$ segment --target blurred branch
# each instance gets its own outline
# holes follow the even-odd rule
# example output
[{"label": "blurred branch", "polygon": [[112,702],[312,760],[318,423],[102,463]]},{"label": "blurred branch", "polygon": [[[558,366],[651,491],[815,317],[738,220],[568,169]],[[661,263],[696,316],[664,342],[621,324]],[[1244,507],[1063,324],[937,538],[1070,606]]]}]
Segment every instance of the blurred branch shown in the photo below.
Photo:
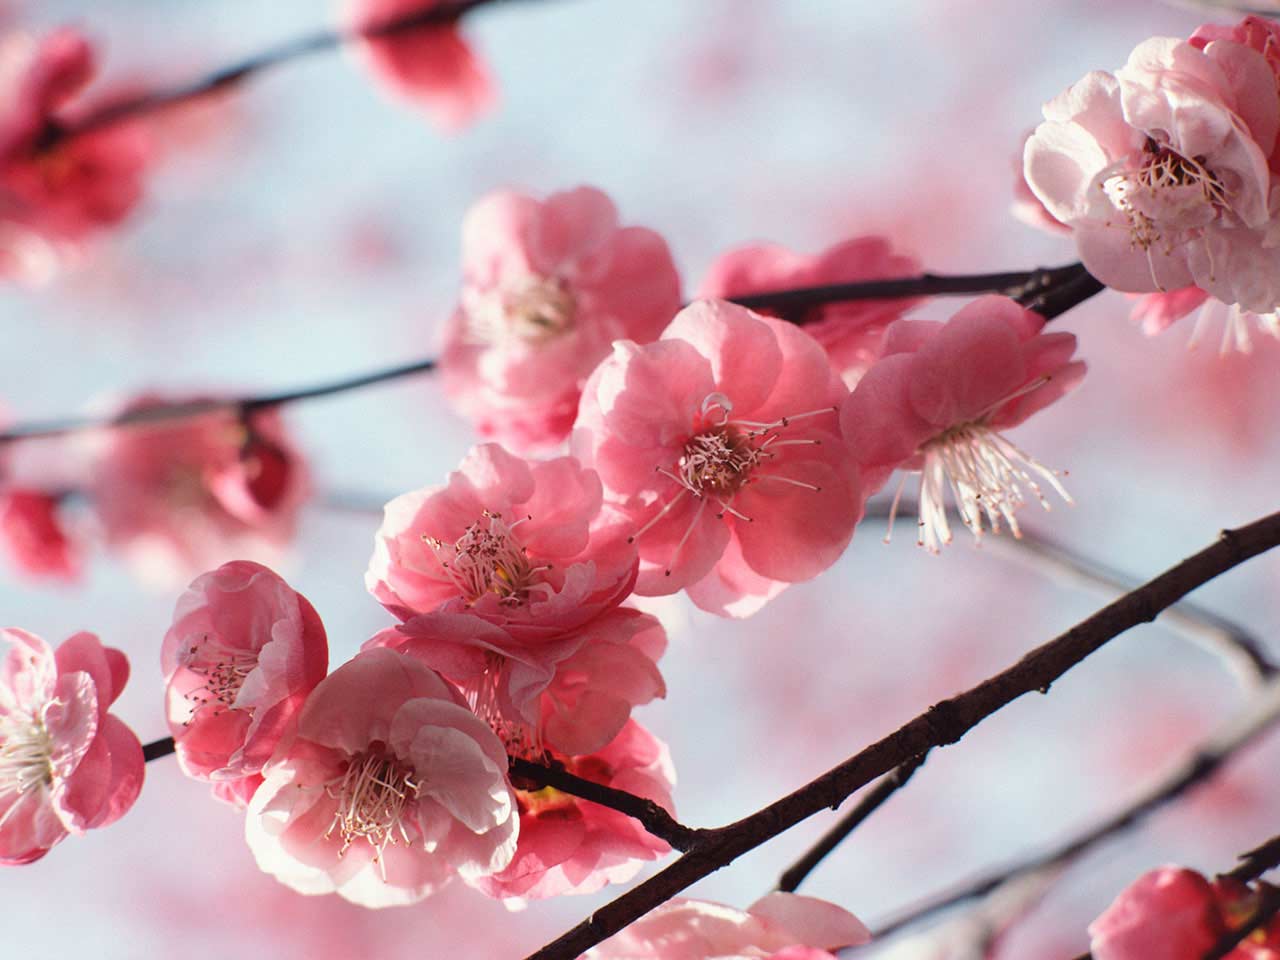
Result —
[{"label": "blurred branch", "polygon": [[572,960],[694,883],[825,808],[833,807],[870,781],[928,750],[958,742],[969,730],[1016,699],[1033,691],[1047,692],[1059,677],[1129,628],[1150,621],[1195,588],[1252,557],[1280,545],[1280,512],[1240,528],[1223,531],[1214,543],[1112,603],[1063,634],[1032,651],[1010,667],[965,692],[937,704],[902,727],[787,796],[738,821],[720,828],[700,831],[690,850],[662,871],[597,910],[572,930],[529,956],[526,960]]}]

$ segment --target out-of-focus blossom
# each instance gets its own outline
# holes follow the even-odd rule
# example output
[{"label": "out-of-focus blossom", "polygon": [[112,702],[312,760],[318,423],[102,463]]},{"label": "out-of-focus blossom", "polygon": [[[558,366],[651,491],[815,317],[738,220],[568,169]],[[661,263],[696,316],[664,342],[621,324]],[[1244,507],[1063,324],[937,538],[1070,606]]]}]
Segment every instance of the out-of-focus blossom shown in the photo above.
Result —
[{"label": "out-of-focus blossom", "polygon": [[[911,276],[919,273],[922,265],[912,256],[894,252],[888,237],[866,236],[844,241],[814,256],[799,255],[780,246],[764,244],[738,248],[723,255],[713,263],[699,293],[703,297],[728,298],[789,288],[838,284]],[[835,303],[805,309],[801,314],[786,318],[803,324],[806,331],[822,345],[850,389],[879,356],[886,327],[915,305],[919,299],[899,298]],[[778,315],[778,311],[761,309],[761,313]]]},{"label": "out-of-focus blossom", "polygon": [[71,580],[78,576],[81,564],[80,554],[59,518],[60,498],[42,491],[25,489],[0,490],[0,539],[7,551],[15,568],[22,573],[35,577],[51,577]]},{"label": "out-of-focus blossom", "polygon": [[395,28],[397,22],[411,20],[415,14],[427,14],[451,4],[453,0],[345,0],[345,20],[354,29],[367,33],[357,46],[378,81],[392,94],[417,106],[438,126],[452,132],[465,126],[496,103],[497,91],[486,66],[460,35],[456,17],[419,27]]},{"label": "out-of-focus blossom", "polygon": [[[286,439],[280,416],[272,410],[254,412],[247,422],[226,410],[105,428],[97,436],[88,493],[109,545],[121,549],[147,579],[163,583],[186,579],[235,557],[273,561],[293,535],[298,511],[308,491],[305,465]],[[117,416],[135,416],[168,404],[217,405],[217,399],[205,397],[171,398],[147,393],[122,406]]]},{"label": "out-of-focus blossom", "polygon": [[125,686],[130,670],[122,652],[103,646],[94,634],[78,632],[54,651],[40,638],[20,629],[0,630],[9,648],[0,669],[0,864],[22,864],[37,860],[70,833],[80,835],[90,829],[105,826],[120,818],[136,801],[145,774],[141,744],[131,730],[108,710]]},{"label": "out-of-focus blossom", "polygon": [[141,180],[151,153],[145,133],[135,124],[117,124],[90,132],[63,137],[59,133],[76,118],[75,102],[96,71],[93,52],[85,39],[73,30],[63,28],[38,41],[14,32],[0,38],[0,182],[0,274],[33,281],[47,277],[61,255],[74,250],[94,232],[119,223],[133,210],[142,194]]},{"label": "out-of-focus blossom", "polygon": [[[475,880],[473,885],[488,895],[521,904],[524,900],[594,892],[610,883],[623,883],[634,877],[644,863],[670,852],[667,844],[649,834],[638,821],[608,807],[583,800],[552,788],[522,783],[517,777],[513,783],[520,814],[520,835],[514,860],[504,871]],[[650,799],[674,814],[671,794],[676,776],[666,746],[632,720],[602,749],[589,755],[568,757],[549,752],[539,759],[588,780]]]},{"label": "out-of-focus blossom", "polygon": [[384,648],[363,651],[322,681],[310,695],[300,716],[296,736],[268,765],[247,812],[246,837],[259,866],[302,894],[334,893],[363,906],[379,907],[418,902],[457,875],[471,881],[498,872],[511,862],[517,843],[519,817],[507,778],[508,759],[499,740],[446,682],[415,658]]},{"label": "out-of-focus blossom", "polygon": [[598,189],[582,187],[541,200],[509,191],[490,193],[469,210],[463,226],[463,286],[460,305],[447,325],[441,362],[445,388],[452,401],[475,422],[478,430],[519,450],[558,443],[566,436],[574,420],[583,383],[618,338],[644,343],[655,339],[680,307],[679,277],[665,240],[651,229],[620,226],[614,203]]},{"label": "out-of-focus blossom", "polygon": [[172,625],[165,636],[161,654],[167,686],[167,713],[179,761],[188,776],[218,781],[237,780],[259,773],[283,738],[287,738],[307,695],[326,676],[328,653],[325,629],[311,604],[271,570],[250,561],[232,561],[196,579],[178,601]]},{"label": "out-of-focus blossom", "polygon": [[1073,388],[1084,375],[1085,364],[1071,359],[1076,343],[1074,335],[1060,332],[1042,334],[1043,318],[1005,297],[987,295],[967,305],[946,323],[900,320],[889,329],[884,356],[858,384],[841,411],[841,426],[869,490],[880,489],[895,469],[920,472],[920,544],[934,553],[951,539],[943,491],[953,489],[964,524],[981,539],[984,513],[994,533],[1007,521],[1014,535],[1019,535],[1015,512],[1024,502],[1027,488],[1048,508],[1038,482],[1046,482],[1070,502],[1055,473],[1006,439],[1000,432],[1017,425]]},{"label": "out-of-focus blossom", "polygon": [[839,436],[836,412],[848,393],[821,346],[800,328],[722,301],[698,301],[680,313],[655,344],[620,341],[587,383],[573,437],[573,451],[599,472],[607,501],[631,521],[641,561],[637,594],[667,595],[684,588],[699,607],[724,615],[749,616],[790,583],[812,578],[834,563],[851,538],[864,504],[855,466]]},{"label": "out-of-focus blossom", "polygon": [[831,903],[794,894],[771,893],[744,911],[700,900],[674,899],[664,904],[585,954],[581,960],[765,960],[834,960],[831,951],[870,941],[870,932],[855,916]]}]

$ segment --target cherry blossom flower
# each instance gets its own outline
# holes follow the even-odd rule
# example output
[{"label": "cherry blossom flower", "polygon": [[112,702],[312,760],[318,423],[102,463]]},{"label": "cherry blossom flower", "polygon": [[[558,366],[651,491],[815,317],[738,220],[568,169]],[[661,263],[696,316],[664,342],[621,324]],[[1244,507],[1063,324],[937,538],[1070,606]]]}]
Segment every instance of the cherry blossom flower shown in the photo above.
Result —
[{"label": "cherry blossom flower", "polygon": [[[89,494],[108,543],[124,552],[144,577],[163,584],[185,579],[234,557],[270,561],[276,559],[294,532],[297,514],[308,490],[305,466],[288,442],[276,411],[257,411],[246,423],[227,410],[103,429],[96,438]],[[119,416],[133,415],[171,403],[216,405],[218,401],[208,397],[167,398],[147,393],[122,406]]]},{"label": "cherry blossom flower", "polygon": [[[863,236],[840,243],[814,256],[803,256],[776,245],[763,244],[739,248],[722,255],[712,265],[699,293],[702,297],[728,298],[783,289],[857,282],[918,275],[922,265],[912,256],[894,252],[888,239],[880,236]],[[917,299],[901,298],[835,303],[806,309],[801,316],[787,318],[804,324],[805,331],[816,339],[825,349],[847,385],[852,388],[879,355],[886,327],[918,303]],[[777,315],[775,311],[761,310],[764,314]]]},{"label": "cherry blossom flower", "polygon": [[601,517],[602,491],[598,476],[569,456],[538,463],[517,458],[495,443],[474,447],[443,487],[427,487],[388,502],[365,579],[368,590],[391,612],[402,619],[431,611],[470,612],[492,621],[520,640],[535,640],[565,633],[618,604],[630,594],[636,578],[637,558],[624,530]]},{"label": "cherry blossom flower", "polygon": [[731,907],[699,900],[675,899],[664,904],[585,954],[581,960],[751,960],[835,960],[831,951],[868,942],[871,934],[855,916],[829,902],[793,894],[773,892],[755,903],[744,912]]},{"label": "cherry blossom flower", "polygon": [[848,393],[819,344],[799,328],[728,303],[702,300],[681,311],[656,343],[643,345],[621,340],[587,383],[573,437],[573,452],[600,473],[607,501],[631,521],[641,561],[637,594],[667,595],[685,587],[697,605],[723,615],[748,616],[790,583],[811,578],[833,564],[851,538],[864,504],[857,473],[839,434],[836,412]]},{"label": "cherry blossom flower", "polygon": [[177,602],[173,623],[164,638],[161,655],[165,673],[168,720],[180,765],[189,776],[216,781],[236,780],[259,773],[280,742],[290,732],[306,697],[327,673],[328,648],[324,627],[311,604],[268,568],[248,561],[233,561],[197,578]]},{"label": "cherry blossom flower", "polygon": [[134,208],[142,195],[141,177],[151,157],[146,135],[136,124],[122,124],[50,141],[73,115],[73,102],[96,72],[93,52],[85,39],[73,30],[61,29],[38,42],[20,33],[0,37],[0,90],[6,91],[0,106],[0,273],[28,280],[46,279],[61,256],[74,249],[93,232],[120,223]]},{"label": "cherry blossom flower", "polygon": [[[473,881],[474,887],[517,908],[530,899],[595,892],[608,884],[632,880],[643,864],[669,852],[669,845],[648,833],[636,820],[603,805],[591,803],[549,787],[524,784],[517,778],[513,784],[520,815],[520,835],[514,860],[504,871]],[[666,746],[631,719],[605,747],[588,755],[571,757],[551,752],[539,759],[583,778],[653,800],[674,815],[671,793],[676,777]]]},{"label": "cherry blossom flower", "polygon": [[109,825],[126,813],[137,797],[145,774],[141,744],[128,726],[107,711],[125,687],[130,668],[122,652],[102,645],[94,634],[76,633],[54,651],[42,639],[21,629],[0,630],[9,648],[0,670],[0,864],[25,864],[40,858],[70,833],[80,835],[90,829]]},{"label": "cherry blossom flower", "polygon": [[376,78],[388,92],[417,106],[437,125],[447,131],[459,130],[495,105],[497,93],[487,67],[463,39],[457,27],[457,18],[416,28],[396,29],[379,33],[378,28],[420,13],[428,14],[453,0],[345,0],[344,18],[353,29],[370,33],[358,43],[358,49]]},{"label": "cherry blossom flower", "polygon": [[369,908],[417,902],[443,886],[456,874],[470,881],[498,872],[512,862],[520,823],[507,777],[508,760],[499,740],[466,706],[456,691],[414,657],[377,647],[360,653],[317,685],[300,714],[296,737],[263,769],[264,782],[254,795],[247,811],[246,839],[260,867],[302,894],[332,893]]},{"label": "cherry blossom flower", "polygon": [[[1042,333],[1043,318],[1003,296],[986,296],[969,303],[946,323],[900,320],[889,329],[884,357],[864,376],[841,410],[841,425],[870,491],[881,488],[895,468],[920,473],[919,543],[934,553],[951,540],[943,490],[952,489],[963,521],[979,541],[983,532],[983,513],[995,533],[1005,521],[1016,537],[1019,533],[1015,512],[1025,502],[1027,489],[1048,509],[1039,482],[1045,482],[1070,503],[1057,474],[1007,440],[1001,432],[1020,423],[1073,388],[1085,374],[1084,362],[1071,360],[1076,338],[1068,333]],[[901,483],[894,501],[894,512],[902,490]]]},{"label": "cherry blossom flower", "polygon": [[460,305],[447,324],[441,367],[445,389],[455,405],[473,420],[482,435],[499,439],[518,450],[545,446],[563,441],[573,422],[583,381],[609,352],[612,341],[625,338],[644,343],[655,339],[680,307],[680,280],[666,242],[654,231],[640,227],[620,227],[614,203],[598,189],[582,187],[541,200],[510,191],[490,193],[470,208],[463,225],[464,281]]},{"label": "cherry blossom flower", "polygon": [[60,498],[38,490],[16,488],[0,491],[0,539],[10,556],[14,567],[23,573],[35,577],[48,577],[72,580],[79,576],[81,561],[78,550],[59,518]]}]

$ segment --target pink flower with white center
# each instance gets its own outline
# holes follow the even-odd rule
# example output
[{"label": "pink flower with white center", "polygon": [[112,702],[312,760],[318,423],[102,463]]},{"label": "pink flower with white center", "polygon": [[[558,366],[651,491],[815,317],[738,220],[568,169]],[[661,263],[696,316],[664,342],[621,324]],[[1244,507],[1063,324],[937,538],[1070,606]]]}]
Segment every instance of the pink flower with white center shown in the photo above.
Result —
[{"label": "pink flower with white center", "polygon": [[582,956],[582,960],[767,960],[834,960],[832,951],[870,941],[870,932],[854,915],[833,904],[813,898],[787,893],[771,893],[744,911],[714,903],[685,899],[670,900]]},{"label": "pink flower with white center", "polygon": [[[225,409],[183,417],[104,428],[95,438],[95,453],[88,492],[108,544],[124,551],[142,575],[161,584],[188,578],[234,557],[275,561],[293,535],[298,511],[308,492],[305,464],[289,444],[279,415],[273,410],[256,411],[245,421]],[[215,407],[220,401],[209,397],[166,398],[147,393],[125,404],[116,415],[130,416],[170,404]]]},{"label": "pink flower with white center", "polygon": [[0,492],[0,539],[9,554],[15,569],[33,577],[47,577],[73,580],[78,576],[81,564],[79,553],[58,516],[60,498],[40,491],[28,489],[11,489]]},{"label": "pink flower with white center", "polygon": [[641,561],[637,594],[664,595],[686,588],[698,606],[727,616],[748,616],[792,582],[809,579],[833,564],[850,540],[864,500],[854,463],[841,439],[836,412],[848,393],[821,346],[801,329],[731,304],[701,300],[681,311],[656,343],[643,345],[621,340],[587,383],[573,437],[574,453],[599,472],[607,501],[631,521]]},{"label": "pink flower with white center", "polygon": [[458,875],[471,882],[504,869],[513,860],[520,820],[507,778],[508,758],[494,733],[466,707],[458,693],[417,659],[385,648],[363,651],[322,681],[310,695],[299,719],[296,736],[263,771],[264,781],[253,796],[246,817],[246,839],[260,867],[303,895],[332,893],[369,908],[418,902]]},{"label": "pink flower with white center", "polygon": [[179,762],[188,776],[215,781],[235,780],[259,773],[282,739],[289,734],[306,697],[327,673],[328,651],[324,628],[312,605],[270,569],[248,561],[233,561],[197,578],[177,602],[173,623],[164,638],[161,654],[167,688],[167,714]]},{"label": "pink flower with white center", "polygon": [[1043,108],[1046,118],[1026,144],[1025,172],[1028,183],[1052,216],[1072,227],[1083,262],[1096,277],[1116,289],[1135,292],[1176,290],[1193,283],[1224,302],[1261,315],[1280,307],[1280,271],[1275,269],[1274,247],[1279,226],[1273,221],[1272,176],[1269,164],[1280,128],[1280,104],[1275,75],[1263,54],[1245,44],[1226,39],[1195,43],[1156,37],[1139,45],[1117,73],[1092,72]]},{"label": "pink flower with white center", "polygon": [[[984,529],[983,514],[995,534],[1006,521],[1015,536],[1020,535],[1015,513],[1025,502],[1027,489],[1048,509],[1039,482],[1048,483],[1067,503],[1071,501],[1056,474],[1001,435],[1073,388],[1086,372],[1084,362],[1071,360],[1077,342],[1071,333],[1042,333],[1044,319],[1007,298],[993,295],[973,300],[946,323],[900,320],[889,329],[884,357],[864,377],[841,410],[841,426],[870,490],[880,489],[895,469],[920,473],[918,544],[935,553],[952,539],[943,493],[951,488],[963,522],[980,542]],[[894,513],[906,479],[905,473],[894,499]]]},{"label": "pink flower with white center", "polygon": [[570,456],[539,462],[517,458],[495,443],[474,447],[444,486],[430,487],[403,495],[388,503],[365,579],[369,591],[391,612],[402,619],[437,610],[474,613],[502,627],[519,641],[533,641],[564,634],[618,604],[630,594],[636,578],[637,558],[624,530],[601,522],[602,491],[598,476]]},{"label": "pink flower with white center", "polygon": [[666,242],[654,230],[619,225],[617,208],[603,192],[586,186],[550,196],[544,201],[510,191],[490,193],[470,208],[463,225],[463,286],[459,306],[447,325],[441,363],[445,389],[455,405],[474,421],[480,433],[521,449],[553,445],[565,439],[574,420],[583,383],[618,338],[646,342],[656,338],[681,306],[679,277]]},{"label": "pink flower with white center", "polygon": [[420,108],[438,126],[447,131],[457,131],[494,106],[498,95],[486,66],[463,39],[457,27],[457,18],[416,28],[394,29],[378,35],[378,27],[449,5],[453,0],[345,0],[344,18],[353,29],[369,33],[357,46],[375,77],[388,92]]},{"label": "pink flower with white center", "polygon": [[[515,908],[527,900],[563,895],[592,893],[611,883],[624,883],[633,878],[644,863],[669,853],[669,845],[646,832],[639,822],[612,809],[561,792],[552,787],[540,787],[516,779],[513,784],[520,815],[520,835],[514,860],[504,871],[474,881],[472,885],[492,897],[503,899]],[[652,800],[675,815],[671,795],[676,776],[668,748],[632,719],[606,746],[586,756],[565,756],[551,751],[540,762],[556,765],[582,778]]]},{"label": "pink flower with white center", "polygon": [[103,646],[94,634],[78,632],[54,651],[41,639],[21,629],[0,630],[9,650],[0,668],[0,864],[18,865],[36,861],[70,833],[78,835],[116,821],[135,803],[145,774],[141,744],[131,730],[108,710],[125,686],[130,670],[122,652]]},{"label": "pink flower with white center", "polygon": [[[888,239],[880,236],[863,236],[839,243],[814,256],[799,255],[780,246],[764,244],[738,248],[723,255],[712,264],[699,296],[718,298],[729,298],[796,287],[831,285],[918,275],[922,264],[912,256],[894,252]],[[835,303],[809,308],[789,319],[803,324],[805,330],[825,348],[831,360],[850,389],[878,357],[886,327],[918,303],[918,299],[902,298]],[[764,314],[779,315],[777,311],[761,310]]]},{"label": "pink flower with white center", "polygon": [[141,197],[141,177],[150,160],[150,146],[138,125],[124,124],[48,143],[72,113],[69,106],[95,74],[94,55],[87,41],[73,30],[62,29],[38,41],[21,34],[9,34],[0,40],[0,90],[6,91],[0,106],[0,230],[4,252],[2,271],[36,281],[47,274],[60,252],[73,248],[95,231],[117,224],[131,212]]}]

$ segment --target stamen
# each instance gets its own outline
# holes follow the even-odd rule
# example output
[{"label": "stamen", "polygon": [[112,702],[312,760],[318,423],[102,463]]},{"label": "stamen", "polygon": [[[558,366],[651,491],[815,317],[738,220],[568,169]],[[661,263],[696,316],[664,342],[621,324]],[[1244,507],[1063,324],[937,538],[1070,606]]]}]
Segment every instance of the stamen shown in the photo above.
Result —
[{"label": "stamen", "polygon": [[518,606],[530,601],[538,590],[549,596],[552,588],[540,575],[552,568],[550,564],[535,564],[527,557],[527,551],[513,535],[513,530],[531,517],[524,517],[511,524],[506,524],[501,515],[485,510],[480,521],[468,526],[460,538],[452,544],[424,535],[422,539],[434,553],[442,568],[470,605],[488,593],[496,594],[503,606]]},{"label": "stamen", "polygon": [[[41,716],[18,712],[13,712],[0,717],[0,797],[25,794],[52,785],[53,772],[51,760],[52,741]],[[0,821],[0,826],[18,806],[15,802]]]},{"label": "stamen", "polygon": [[382,864],[382,853],[388,845],[414,842],[408,827],[418,828],[413,809],[405,809],[417,798],[421,785],[413,779],[412,771],[390,754],[374,745],[370,750],[352,757],[343,774],[325,785],[326,793],[338,802],[332,823],[324,835],[329,839],[336,831],[343,840],[340,857],[358,840],[366,840],[375,851],[374,862],[379,863],[385,881],[385,868]]},{"label": "stamen", "polygon": [[190,702],[192,715],[184,724],[189,725],[198,711],[209,707],[215,715],[234,708],[235,701],[245,680],[258,666],[258,654],[254,652],[232,647],[205,633],[179,653],[179,661],[188,671],[205,679],[205,684],[186,693],[185,698]]},{"label": "stamen", "polygon": [[475,342],[500,348],[516,343],[536,345],[555,338],[573,327],[577,311],[577,302],[567,283],[560,278],[526,275],[495,289],[482,292],[468,291],[463,294],[463,308],[466,318],[467,335]]}]

